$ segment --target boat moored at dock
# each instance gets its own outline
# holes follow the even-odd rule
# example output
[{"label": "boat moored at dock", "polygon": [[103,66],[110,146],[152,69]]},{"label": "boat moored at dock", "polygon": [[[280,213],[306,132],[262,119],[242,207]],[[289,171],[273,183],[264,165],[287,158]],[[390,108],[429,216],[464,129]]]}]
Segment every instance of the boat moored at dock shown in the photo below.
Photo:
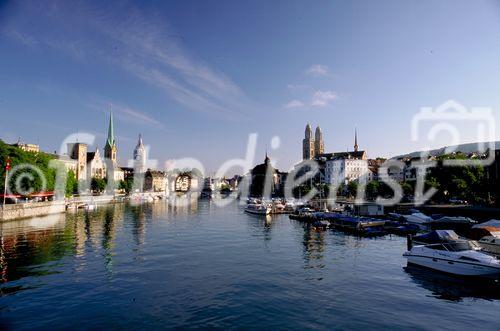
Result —
[{"label": "boat moored at dock", "polygon": [[500,255],[500,236],[486,236],[488,237],[484,237],[477,241],[478,244],[484,251],[498,255]]},{"label": "boat moored at dock", "polygon": [[496,278],[500,276],[500,260],[494,256],[480,251],[478,247],[471,242],[467,241],[462,241],[458,242],[433,244],[415,246],[403,254],[409,263],[451,274],[462,276],[479,276]]},{"label": "boat moored at dock", "polygon": [[263,204],[248,204],[245,209],[245,212],[252,214],[261,215],[267,215],[271,213],[271,208]]}]

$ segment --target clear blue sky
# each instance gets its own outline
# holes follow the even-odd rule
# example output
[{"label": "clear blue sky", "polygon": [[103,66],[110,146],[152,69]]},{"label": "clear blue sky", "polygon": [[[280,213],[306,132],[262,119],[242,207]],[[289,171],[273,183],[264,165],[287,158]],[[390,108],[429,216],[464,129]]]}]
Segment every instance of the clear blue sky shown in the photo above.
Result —
[{"label": "clear blue sky", "polygon": [[[56,150],[66,135],[80,130],[97,134],[100,147],[105,144],[108,104],[113,105],[120,161],[129,160],[139,132],[151,147],[150,157],[163,160],[191,156],[200,159],[208,170],[214,170],[227,158],[244,157],[248,134],[259,133],[257,162],[261,159],[273,136],[281,137],[281,148],[269,152],[284,171],[301,158],[301,146],[305,124],[322,125],[327,152],[352,149],[354,126],[358,129],[360,147],[368,151],[370,157],[395,155],[419,148],[410,138],[410,120],[422,106],[436,106],[449,99],[454,99],[467,106],[488,106],[500,110],[500,5],[494,1],[194,1],[103,2],[37,1],[18,3],[2,1],[0,7],[0,138],[12,143],[20,136],[23,141],[39,143],[44,151]],[[437,144],[446,145],[446,136]]]}]

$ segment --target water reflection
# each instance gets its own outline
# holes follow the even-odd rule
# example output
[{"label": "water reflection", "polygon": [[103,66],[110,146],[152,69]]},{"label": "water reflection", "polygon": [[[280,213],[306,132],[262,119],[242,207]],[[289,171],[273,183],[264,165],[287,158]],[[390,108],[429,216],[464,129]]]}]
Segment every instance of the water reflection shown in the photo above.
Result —
[{"label": "water reflection", "polygon": [[[27,276],[40,276],[56,272],[46,266],[47,263],[59,260],[63,257],[72,253],[73,247],[72,240],[72,236],[67,236],[65,231],[66,227],[64,220],[64,215],[51,215],[34,220],[23,220],[15,222],[0,223],[1,236],[0,239],[0,257],[1,279],[2,284],[20,279]],[[4,288],[3,285],[0,289],[0,294],[4,294],[14,292],[22,288],[22,286],[14,286],[11,288]],[[55,237],[54,233],[59,233]]]},{"label": "water reflection", "polygon": [[471,298],[491,300],[496,300],[500,299],[500,284],[496,281],[486,279],[480,280],[453,276],[412,265],[409,265],[403,269],[410,275],[412,281],[419,286],[431,292],[433,297],[444,300],[459,302],[466,298]]},{"label": "water reflection", "polygon": [[82,210],[72,213],[53,215],[25,220],[0,223],[0,296],[19,291],[27,288],[14,282],[30,276],[41,276],[60,272],[57,263],[66,256],[74,256],[79,259],[80,263],[75,265],[75,271],[82,271],[85,267],[85,257],[90,252],[100,252],[104,259],[104,266],[108,275],[113,275],[113,260],[117,229],[130,229],[135,245],[135,251],[144,243],[146,234],[147,222],[153,222],[159,219],[164,219],[170,214],[175,215],[196,212],[198,206],[196,202],[169,205],[164,201],[155,203],[132,206],[121,204],[113,204],[105,206],[101,206],[95,210],[87,212]]},{"label": "water reflection", "polygon": [[[304,233],[303,238],[305,269],[323,269],[325,266],[324,261],[325,245],[325,241],[326,231],[314,228],[310,226],[304,225]],[[322,280],[321,276],[318,280]]]},{"label": "water reflection", "polygon": [[252,233],[253,233],[259,236],[263,236],[264,241],[267,242],[271,241],[272,237],[272,231],[275,226],[277,221],[277,217],[272,215],[259,215],[244,213],[249,221],[248,223],[251,229]]}]

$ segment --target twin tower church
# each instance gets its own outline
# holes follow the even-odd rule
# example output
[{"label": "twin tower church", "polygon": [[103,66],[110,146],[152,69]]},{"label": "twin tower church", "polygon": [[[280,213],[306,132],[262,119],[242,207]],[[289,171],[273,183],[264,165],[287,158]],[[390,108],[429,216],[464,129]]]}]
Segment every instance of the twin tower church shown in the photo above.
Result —
[{"label": "twin tower church", "polygon": [[[308,123],[305,129],[305,137],[303,140],[303,160],[309,160],[314,159],[320,156],[325,154],[325,150],[323,138],[323,134],[321,128],[317,125],[315,132],[314,137],[313,137],[311,125]],[[358,152],[357,133],[355,130],[354,152]]]}]

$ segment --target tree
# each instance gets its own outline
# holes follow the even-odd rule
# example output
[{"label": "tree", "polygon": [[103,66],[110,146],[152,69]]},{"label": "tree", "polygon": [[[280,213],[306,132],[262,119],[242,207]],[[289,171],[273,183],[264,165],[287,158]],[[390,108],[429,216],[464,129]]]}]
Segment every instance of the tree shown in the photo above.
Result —
[{"label": "tree", "polygon": [[414,186],[408,182],[404,182],[402,183],[401,184],[402,190],[404,195],[407,196],[413,196],[414,194]]},{"label": "tree", "polygon": [[99,178],[92,178],[91,183],[91,190],[97,193],[102,193],[105,189],[107,184],[105,179]]},{"label": "tree", "polygon": [[349,197],[352,198],[356,197],[357,193],[358,185],[357,181],[350,181],[347,186],[348,194]]},{"label": "tree", "polygon": [[126,178],[126,179],[119,182],[119,184],[118,188],[121,190],[125,191],[126,194],[128,194],[132,191],[133,187],[133,178]]},{"label": "tree", "polygon": [[78,182],[75,173],[71,170],[69,170],[67,176],[66,188],[65,192],[67,197],[71,196],[76,193],[78,192]]},{"label": "tree", "polygon": [[380,182],[376,181],[371,181],[367,183],[366,190],[366,195],[368,199],[372,200],[376,199],[379,195],[380,189]]},{"label": "tree", "polygon": [[[5,166],[7,159],[11,159],[11,168],[9,184],[9,188],[12,193],[20,193],[32,191],[36,192],[43,190],[54,191],[56,169],[48,167],[50,162],[54,156],[41,152],[37,153],[31,152],[27,152],[15,146],[9,145],[0,140],[0,186],[3,187],[5,178]],[[46,185],[44,186],[44,180]]]},{"label": "tree", "polygon": [[452,167],[443,165],[444,160],[454,159],[457,160],[463,160],[468,159],[464,154],[459,153],[455,154],[443,155],[438,158],[438,163],[436,167],[430,169],[426,177],[426,188],[434,187],[439,191],[431,198],[438,202],[447,202],[450,198],[454,197],[467,200],[472,202],[481,203],[487,201],[487,190],[483,189],[488,185],[488,179],[484,167],[480,166],[456,166]]}]

